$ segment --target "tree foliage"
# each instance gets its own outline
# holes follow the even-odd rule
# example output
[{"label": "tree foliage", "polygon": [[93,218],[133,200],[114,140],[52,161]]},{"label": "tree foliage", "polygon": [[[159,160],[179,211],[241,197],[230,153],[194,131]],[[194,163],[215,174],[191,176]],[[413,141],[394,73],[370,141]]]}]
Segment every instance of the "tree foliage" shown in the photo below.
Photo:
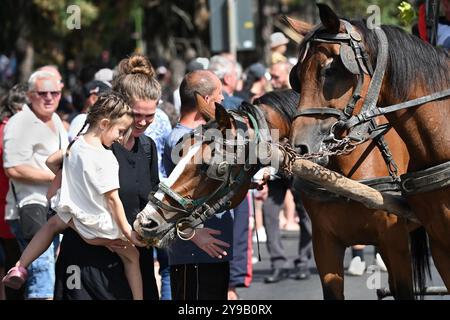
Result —
[{"label": "tree foliage", "polygon": [[[194,48],[198,55],[209,56],[209,14],[208,0],[130,0],[126,1],[106,0],[2,0],[0,15],[0,52],[9,55],[14,52],[20,64],[28,61],[28,70],[22,68],[20,72],[26,75],[30,68],[49,63],[64,66],[69,59],[79,65],[95,62],[103,50],[109,50],[114,63],[136,49],[140,43],[146,43],[147,53],[151,58],[162,57],[168,60],[179,57],[189,48]],[[318,21],[318,13],[312,0],[253,0],[255,8],[255,28],[258,41],[255,56],[261,55],[267,37],[261,37],[261,32],[264,28],[267,15],[263,7],[269,5],[274,8],[273,17],[281,12],[294,15],[313,23]],[[398,5],[401,1],[381,0],[324,0],[329,4],[343,17],[368,17],[367,9],[369,5],[378,5],[381,10],[381,22],[385,24],[400,24]],[[81,29],[69,29],[66,24],[69,14],[66,9],[70,5],[78,5],[81,11]]]},{"label": "tree foliage", "polygon": [[[337,12],[339,16],[351,19],[356,18],[367,18],[369,14],[367,10],[371,5],[375,5],[380,8],[381,18],[381,24],[401,25],[400,17],[398,16],[399,12],[398,6],[401,1],[395,0],[350,0],[352,1],[344,0],[327,0],[322,2],[328,4]],[[293,7],[298,6],[304,6],[311,3],[311,0],[282,0]],[[318,12],[316,9],[316,20],[318,17]]]}]

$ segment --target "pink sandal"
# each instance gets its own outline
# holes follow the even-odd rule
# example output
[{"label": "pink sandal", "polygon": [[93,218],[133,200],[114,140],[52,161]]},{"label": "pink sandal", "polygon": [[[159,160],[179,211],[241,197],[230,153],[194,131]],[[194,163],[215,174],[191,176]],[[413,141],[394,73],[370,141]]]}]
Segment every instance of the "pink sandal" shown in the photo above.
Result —
[{"label": "pink sandal", "polygon": [[2,281],[5,286],[12,288],[17,290],[18,289],[24,284],[28,276],[28,272],[24,267],[20,266],[16,266],[12,268],[11,268],[3,279]]}]

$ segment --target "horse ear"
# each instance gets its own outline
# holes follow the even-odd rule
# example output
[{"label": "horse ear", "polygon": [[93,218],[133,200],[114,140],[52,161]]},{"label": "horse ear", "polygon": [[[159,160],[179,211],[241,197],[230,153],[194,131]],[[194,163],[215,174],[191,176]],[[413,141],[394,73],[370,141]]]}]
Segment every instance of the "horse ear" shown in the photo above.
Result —
[{"label": "horse ear", "polygon": [[222,105],[218,103],[215,103],[215,118],[219,126],[219,129],[232,129],[232,119],[230,115]]},{"label": "horse ear", "polygon": [[215,107],[211,104],[213,103],[208,103],[202,95],[196,91],[194,94],[195,95],[196,103],[197,108],[199,112],[206,120],[210,120],[215,118]]},{"label": "horse ear", "polygon": [[320,3],[317,4],[319,11],[320,19],[324,27],[331,33],[335,34],[339,33],[340,25],[340,20],[338,16],[336,14],[328,5]]},{"label": "horse ear", "polygon": [[303,36],[305,36],[313,27],[313,25],[309,24],[309,23],[286,16],[285,17],[284,15],[280,17],[280,21],[284,24],[286,25],[299,34]]}]

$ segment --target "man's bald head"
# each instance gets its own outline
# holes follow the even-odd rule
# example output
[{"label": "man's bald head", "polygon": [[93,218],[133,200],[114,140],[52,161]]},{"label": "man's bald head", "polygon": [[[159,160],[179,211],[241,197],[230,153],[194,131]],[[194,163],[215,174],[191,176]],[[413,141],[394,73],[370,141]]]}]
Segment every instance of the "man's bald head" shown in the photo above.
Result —
[{"label": "man's bald head", "polygon": [[195,110],[196,105],[195,92],[199,93],[203,97],[210,97],[216,101],[220,103],[223,98],[222,94],[221,96],[222,86],[221,82],[219,79],[214,73],[208,70],[195,70],[185,75],[180,86],[181,112],[189,112]]}]

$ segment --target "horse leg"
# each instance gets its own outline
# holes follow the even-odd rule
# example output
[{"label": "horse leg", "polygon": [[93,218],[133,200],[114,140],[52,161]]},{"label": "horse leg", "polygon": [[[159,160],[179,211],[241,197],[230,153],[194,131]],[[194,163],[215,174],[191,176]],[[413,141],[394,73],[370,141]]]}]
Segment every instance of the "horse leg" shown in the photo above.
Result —
[{"label": "horse leg", "polygon": [[313,235],[313,245],[314,255],[317,267],[321,280],[324,298],[326,300],[344,300],[344,277],[343,261],[345,250],[345,246],[344,246],[331,236],[321,235],[321,230],[313,230],[312,237]]},{"label": "horse leg", "polygon": [[444,246],[441,242],[437,241],[432,237],[430,235],[430,244],[432,257],[436,267],[448,291],[450,291],[450,262],[449,249]]},{"label": "horse leg", "polygon": [[450,199],[448,196],[450,192],[450,187],[408,197],[408,201],[414,209],[415,213],[424,226],[429,237],[431,252],[435,265],[447,289],[450,290],[450,242],[449,238],[450,230]]},{"label": "horse leg", "polygon": [[388,280],[390,289],[395,299],[414,299],[413,286],[412,266],[411,261],[411,255],[409,249],[409,245],[408,232],[404,226],[404,223],[398,222],[396,224],[402,224],[402,226],[396,226],[389,229],[379,240],[379,250],[388,270]]}]

